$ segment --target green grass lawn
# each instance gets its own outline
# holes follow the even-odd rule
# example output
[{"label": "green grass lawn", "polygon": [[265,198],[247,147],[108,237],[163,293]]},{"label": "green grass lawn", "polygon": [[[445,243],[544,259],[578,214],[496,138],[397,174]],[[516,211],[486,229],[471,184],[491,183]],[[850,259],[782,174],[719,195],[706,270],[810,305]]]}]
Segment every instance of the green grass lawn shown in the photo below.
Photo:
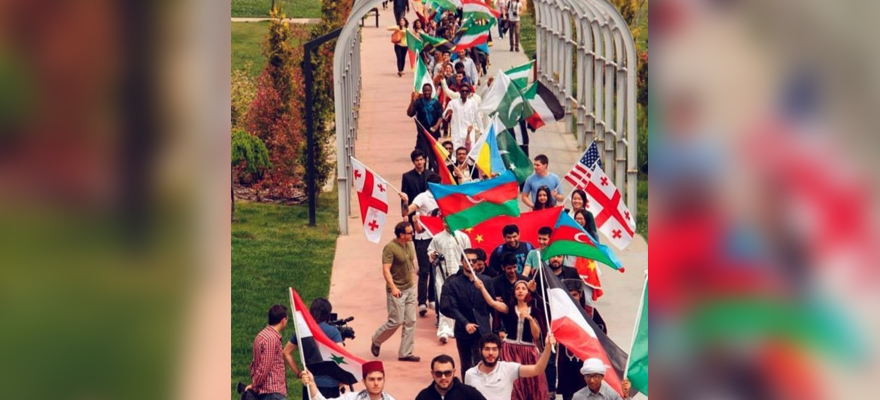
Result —
[{"label": "green grass lawn", "polygon": [[[287,288],[293,286],[308,305],[315,297],[328,297],[330,276],[338,233],[337,220],[337,196],[336,191],[322,194],[318,202],[316,220],[318,225],[313,228],[308,227],[308,205],[288,206],[241,202],[236,204],[236,222],[232,224],[232,316],[232,354],[231,399],[239,399],[234,387],[237,382],[250,383],[249,367],[252,357],[252,345],[254,337],[266,325],[267,311],[272,304],[281,304],[290,307]],[[288,388],[289,398],[299,398],[302,389],[298,380],[288,371]],[[282,333],[285,341],[289,340],[292,330],[290,326]]]},{"label": "green grass lawn", "polygon": [[[280,3],[285,16],[289,18],[321,18],[321,0],[275,0],[276,4]],[[270,9],[272,5],[272,0],[232,0],[231,5],[231,17],[268,17]]]},{"label": "green grass lawn", "polygon": [[533,59],[536,53],[536,28],[534,15],[527,13],[523,13],[520,19],[520,44],[524,53],[528,58],[529,60]]},{"label": "green grass lawn", "polygon": [[[265,65],[266,60],[262,53],[262,44],[266,39],[268,32],[268,22],[233,22],[231,25],[231,67],[233,71],[245,69],[248,62],[252,63],[247,73],[252,77],[257,77]],[[291,40],[292,45],[296,46],[300,45],[299,39],[293,38]]]}]

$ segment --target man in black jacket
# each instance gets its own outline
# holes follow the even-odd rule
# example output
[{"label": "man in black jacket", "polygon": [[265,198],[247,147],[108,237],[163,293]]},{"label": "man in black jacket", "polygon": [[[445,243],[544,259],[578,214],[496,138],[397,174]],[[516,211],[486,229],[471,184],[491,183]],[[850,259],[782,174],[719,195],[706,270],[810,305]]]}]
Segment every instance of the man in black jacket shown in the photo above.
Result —
[{"label": "man in black jacket", "polygon": [[406,15],[409,11],[409,0],[393,0],[393,9],[395,17],[395,22],[397,22]]},{"label": "man in black jacket", "polygon": [[450,355],[442,354],[435,357],[431,363],[431,368],[433,379],[432,384],[425,388],[416,396],[415,400],[485,400],[485,397],[475,388],[461,382],[455,375],[455,365],[454,360]]},{"label": "man in black jacket", "polygon": [[478,362],[480,356],[478,346],[480,337],[492,331],[489,319],[489,311],[490,307],[486,302],[480,290],[475,287],[474,280],[479,279],[484,282],[491,298],[495,297],[493,287],[488,284],[490,278],[481,274],[472,274],[467,262],[477,257],[473,249],[465,249],[465,254],[468,260],[462,259],[462,267],[459,272],[444,283],[440,301],[440,310],[443,315],[451,317],[455,320],[454,332],[456,345],[460,359],[462,380],[466,371]]}]

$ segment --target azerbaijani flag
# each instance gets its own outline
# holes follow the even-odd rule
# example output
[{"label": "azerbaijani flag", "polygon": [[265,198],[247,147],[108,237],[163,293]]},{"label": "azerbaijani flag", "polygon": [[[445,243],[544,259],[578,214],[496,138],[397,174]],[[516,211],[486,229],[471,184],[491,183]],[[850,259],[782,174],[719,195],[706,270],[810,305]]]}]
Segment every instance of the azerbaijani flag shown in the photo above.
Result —
[{"label": "azerbaijani flag", "polygon": [[488,132],[484,135],[485,140],[480,148],[475,161],[476,166],[487,176],[491,177],[499,174],[507,169],[501,157],[498,145],[495,123],[491,123]]},{"label": "azerbaijani flag", "polygon": [[481,0],[461,0],[462,8],[462,19],[485,20],[492,21],[500,17],[500,12],[492,8]]},{"label": "azerbaijani flag", "polygon": [[608,247],[599,243],[582,227],[570,216],[566,213],[560,212],[556,225],[550,239],[548,246],[542,254],[542,259],[546,260],[553,256],[562,255],[568,255],[577,256],[598,261],[624,273],[624,269],[621,265],[620,261]]},{"label": "azerbaijani flag", "polygon": [[473,20],[469,20],[466,24],[460,28],[461,35],[457,39],[454,51],[464,50],[478,45],[487,43],[491,26],[490,24],[478,25]]},{"label": "azerbaijani flag", "polygon": [[469,228],[498,215],[505,215],[517,217],[520,213],[517,201],[519,190],[516,178],[511,171],[506,171],[497,177],[482,181],[465,183],[456,186],[428,183],[429,188],[434,195],[441,212],[445,217],[447,224],[451,230],[460,230]]},{"label": "azerbaijani flag", "polygon": [[309,371],[316,375],[325,375],[333,378],[340,382],[350,385],[359,381],[362,376],[362,366],[366,361],[352,355],[326,336],[321,328],[308,311],[306,306],[293,288],[289,288],[291,304],[294,315],[295,330],[302,348],[303,362]]},{"label": "azerbaijani flag", "polygon": [[413,93],[422,93],[422,88],[424,84],[430,84],[432,88],[432,98],[437,98],[437,92],[436,88],[433,83],[433,79],[427,69],[427,67],[424,63],[421,57],[417,57],[416,68],[414,74],[414,80]]},{"label": "azerbaijani flag", "polygon": [[512,82],[516,83],[518,87],[523,88],[527,87],[529,78],[535,62],[536,61],[532,60],[522,65],[514,67],[503,72],[508,76]]},{"label": "azerbaijani flag", "polygon": [[456,184],[452,174],[447,167],[447,161],[449,158],[449,154],[441,143],[440,143],[414,118],[418,126],[419,130],[426,138],[430,145],[437,164],[439,171],[436,172],[440,175],[442,183],[448,185],[454,185]]},{"label": "azerbaijani flag", "polygon": [[[469,236],[473,248],[482,248],[488,255],[499,246],[505,242],[502,233],[503,227],[510,224],[516,224],[520,230],[520,242],[537,243],[537,231],[542,227],[553,227],[558,217],[558,211],[555,207],[536,211],[527,211],[516,217],[506,215],[494,217],[470,228],[461,231]],[[424,216],[419,219],[434,234],[444,230],[441,217]]]}]

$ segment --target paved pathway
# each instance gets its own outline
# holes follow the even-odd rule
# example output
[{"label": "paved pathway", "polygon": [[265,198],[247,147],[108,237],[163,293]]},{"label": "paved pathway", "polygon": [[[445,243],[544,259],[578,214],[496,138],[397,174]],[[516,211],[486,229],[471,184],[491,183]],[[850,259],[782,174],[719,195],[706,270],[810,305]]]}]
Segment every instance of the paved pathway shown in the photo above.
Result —
[{"label": "paved pathway", "polygon": [[[320,18],[287,18],[286,21],[290,23],[297,24],[316,24],[320,22]],[[237,18],[233,17],[230,22],[262,22],[271,20],[272,19],[267,17],[253,18]]]},{"label": "paved pathway", "polygon": [[[415,127],[405,114],[413,81],[412,73],[407,70],[403,77],[397,77],[390,33],[383,28],[393,25],[393,15],[390,10],[380,10],[380,28],[363,28],[362,60],[363,102],[355,156],[398,188],[402,173],[412,168],[409,157],[415,138]],[[400,220],[398,204],[391,200],[388,222],[379,245],[366,241],[360,227],[360,216],[351,214],[349,221],[350,235],[338,237],[330,290],[330,301],[341,317],[351,315],[357,318],[349,324],[356,330],[357,338],[347,343],[348,350],[367,359],[373,359],[369,349],[372,333],[384,322],[386,315],[384,283],[381,272],[381,249],[393,236],[393,225]],[[606,294],[598,301],[613,340],[627,350],[631,342],[632,330],[643,281],[643,272],[647,267],[647,246],[640,236],[628,250],[617,254],[628,268],[624,275],[605,268],[602,279]],[[379,359],[384,361],[388,377],[386,389],[398,399],[410,399],[431,382],[429,372],[431,358],[444,352],[458,359],[454,341],[442,346],[436,338],[433,310],[417,321],[414,353],[423,359],[418,363],[397,362],[397,351],[400,340],[399,332],[383,345]],[[532,142],[531,156],[543,153],[548,155],[552,172],[563,176],[582,152],[576,148],[574,136],[564,132],[564,124],[556,124],[539,130]],[[498,42],[492,49],[490,73],[527,62],[525,54],[508,52],[508,45]],[[352,196],[352,210],[358,210],[356,196]]]}]

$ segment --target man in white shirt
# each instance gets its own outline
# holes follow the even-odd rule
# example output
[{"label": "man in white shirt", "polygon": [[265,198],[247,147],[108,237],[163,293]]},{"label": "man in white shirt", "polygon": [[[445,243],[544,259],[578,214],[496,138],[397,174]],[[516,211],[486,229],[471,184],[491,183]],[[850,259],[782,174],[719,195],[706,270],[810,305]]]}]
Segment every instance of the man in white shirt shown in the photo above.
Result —
[{"label": "man in white shirt", "polygon": [[[347,400],[395,400],[392,396],[384,392],[385,376],[383,365],[381,361],[370,361],[363,364],[362,368],[363,372],[363,383],[366,389],[358,392],[349,391],[334,399]],[[301,377],[302,384],[309,387],[311,396],[311,400],[327,400],[319,391],[314,381],[313,377],[309,371],[303,371]]]},{"label": "man in white shirt", "polygon": [[465,383],[476,388],[488,400],[510,400],[513,391],[514,381],[519,378],[527,378],[537,376],[544,373],[549,361],[552,346],[556,343],[551,332],[547,334],[543,352],[535,365],[522,365],[518,363],[498,360],[500,356],[501,339],[495,333],[490,333],[483,336],[479,343],[481,362],[468,370],[465,375]]},{"label": "man in white shirt", "polygon": [[451,138],[455,148],[464,146],[469,151],[472,144],[475,143],[475,132],[478,128],[479,115],[478,104],[474,101],[469,101],[469,97],[472,92],[472,87],[464,83],[459,90],[460,98],[452,100],[448,103],[444,115],[444,117],[449,125]]},{"label": "man in white shirt", "polygon": [[523,4],[521,0],[509,0],[507,4],[508,28],[509,33],[510,49],[511,52],[515,51],[519,53],[520,29],[520,16],[523,9]]},{"label": "man in white shirt", "polygon": [[[435,288],[436,298],[439,299],[442,293],[442,287],[446,280],[457,273],[461,266],[460,260],[463,249],[470,248],[471,245],[469,237],[460,231],[450,232],[448,226],[444,220],[444,230],[435,236],[428,247],[428,253],[433,262],[439,256],[444,257],[434,272]],[[441,343],[446,344],[449,338],[454,337],[454,319],[438,313],[438,323],[437,336]]]},{"label": "man in white shirt", "polygon": [[[413,214],[413,225],[415,232],[413,240],[419,268],[418,273],[417,294],[419,313],[421,317],[426,315],[429,302],[434,304],[437,299],[431,279],[431,263],[428,254],[428,248],[431,242],[431,234],[417,221],[421,217],[430,215],[438,206],[433,194],[429,189],[416,196],[408,207],[407,214]],[[431,171],[425,180],[430,183],[441,183],[441,177]],[[407,193],[400,192],[400,197],[404,202],[408,201]]]}]

